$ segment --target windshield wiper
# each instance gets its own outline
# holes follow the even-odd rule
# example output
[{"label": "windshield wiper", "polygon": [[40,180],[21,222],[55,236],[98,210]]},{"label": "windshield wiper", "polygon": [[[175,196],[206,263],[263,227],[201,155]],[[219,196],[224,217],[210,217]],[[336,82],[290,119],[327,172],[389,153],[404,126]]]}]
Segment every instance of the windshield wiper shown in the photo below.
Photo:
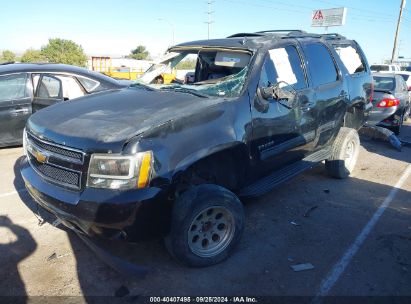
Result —
[{"label": "windshield wiper", "polygon": [[161,90],[173,91],[178,92],[190,94],[194,95],[198,97],[204,98],[208,98],[208,96],[204,94],[202,94],[193,89],[190,89],[177,86],[171,86],[167,87],[162,87]]},{"label": "windshield wiper", "polygon": [[135,82],[131,84],[130,87],[140,87],[147,90],[152,91],[156,90],[155,89],[147,85],[143,84],[139,82]]}]

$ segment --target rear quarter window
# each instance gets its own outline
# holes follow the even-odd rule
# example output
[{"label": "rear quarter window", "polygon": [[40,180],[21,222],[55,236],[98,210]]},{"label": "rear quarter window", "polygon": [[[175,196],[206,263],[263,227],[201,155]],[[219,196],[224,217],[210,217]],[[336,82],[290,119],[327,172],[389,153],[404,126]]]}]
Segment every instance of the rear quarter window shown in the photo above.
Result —
[{"label": "rear quarter window", "polygon": [[358,52],[356,48],[354,48],[351,44],[345,45],[334,44],[333,47],[343,63],[350,75],[351,74],[360,73],[364,71],[365,69],[365,65],[363,60],[361,56]]}]

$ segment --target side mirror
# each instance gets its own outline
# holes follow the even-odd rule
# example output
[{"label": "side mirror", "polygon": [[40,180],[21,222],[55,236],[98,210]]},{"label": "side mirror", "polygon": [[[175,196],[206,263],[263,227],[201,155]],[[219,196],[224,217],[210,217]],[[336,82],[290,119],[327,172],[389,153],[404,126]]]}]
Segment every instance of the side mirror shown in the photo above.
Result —
[{"label": "side mirror", "polygon": [[288,108],[292,108],[296,99],[297,93],[293,87],[284,81],[281,81],[269,87],[259,87],[258,90],[259,95],[264,99],[268,100],[271,99],[280,103],[284,106]]}]

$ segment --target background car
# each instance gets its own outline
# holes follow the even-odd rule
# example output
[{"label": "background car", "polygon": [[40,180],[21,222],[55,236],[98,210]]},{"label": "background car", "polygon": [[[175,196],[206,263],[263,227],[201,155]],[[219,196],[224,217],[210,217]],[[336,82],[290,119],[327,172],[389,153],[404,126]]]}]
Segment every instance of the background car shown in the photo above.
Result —
[{"label": "background car", "polygon": [[389,73],[373,73],[374,85],[373,108],[370,112],[369,118],[366,125],[376,125],[386,127],[390,129],[398,135],[400,132],[403,122],[406,118],[406,116],[409,112],[410,104],[408,87],[401,75]]},{"label": "background car", "polygon": [[401,75],[405,81],[409,90],[411,90],[411,70],[410,72],[408,71],[402,71],[398,72],[395,72],[395,74]]},{"label": "background car", "polygon": [[78,67],[60,64],[4,64],[0,66],[0,147],[21,144],[23,131],[28,118],[32,113],[50,105],[80,97],[86,95],[107,90],[123,88],[128,86],[128,83],[120,82],[107,76]]},{"label": "background car", "polygon": [[391,72],[400,71],[400,66],[392,64],[374,64],[370,66],[371,71],[374,72]]}]

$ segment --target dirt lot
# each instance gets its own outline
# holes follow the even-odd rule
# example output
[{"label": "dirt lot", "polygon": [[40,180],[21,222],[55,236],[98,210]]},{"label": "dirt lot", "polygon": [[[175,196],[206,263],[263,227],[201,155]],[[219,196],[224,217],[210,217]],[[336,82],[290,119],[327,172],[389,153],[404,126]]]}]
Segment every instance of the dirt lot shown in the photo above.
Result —
[{"label": "dirt lot", "polygon": [[[399,152],[390,147],[388,143],[363,137],[359,162],[352,177],[346,180],[335,180],[326,176],[321,166],[303,174],[261,198],[245,202],[247,218],[246,229],[240,244],[230,259],[216,266],[200,269],[190,269],[177,265],[168,255],[161,240],[155,240],[144,244],[132,245],[117,242],[106,244],[112,252],[132,262],[147,265],[152,269],[145,279],[135,279],[125,278],[107,266],[73,233],[61,227],[56,228],[49,224],[38,226],[38,220],[31,210],[35,206],[25,191],[19,172],[19,159],[23,153],[21,148],[0,149],[0,295],[21,297],[0,297],[0,302],[25,301],[28,295],[31,301],[52,302],[58,300],[70,303],[104,301],[110,302],[117,298],[96,298],[95,296],[116,296],[128,302],[150,301],[146,296],[304,296],[300,300],[322,295],[341,296],[408,296],[396,298],[403,301],[411,300],[411,158],[411,147],[405,147]],[[290,266],[300,263],[311,263],[315,268],[295,273]],[[411,125],[409,121],[404,128],[402,138],[411,141]],[[45,298],[36,296],[65,296],[57,298]],[[400,181],[402,185],[396,191],[394,186]],[[261,297],[259,301],[276,299]]]}]

